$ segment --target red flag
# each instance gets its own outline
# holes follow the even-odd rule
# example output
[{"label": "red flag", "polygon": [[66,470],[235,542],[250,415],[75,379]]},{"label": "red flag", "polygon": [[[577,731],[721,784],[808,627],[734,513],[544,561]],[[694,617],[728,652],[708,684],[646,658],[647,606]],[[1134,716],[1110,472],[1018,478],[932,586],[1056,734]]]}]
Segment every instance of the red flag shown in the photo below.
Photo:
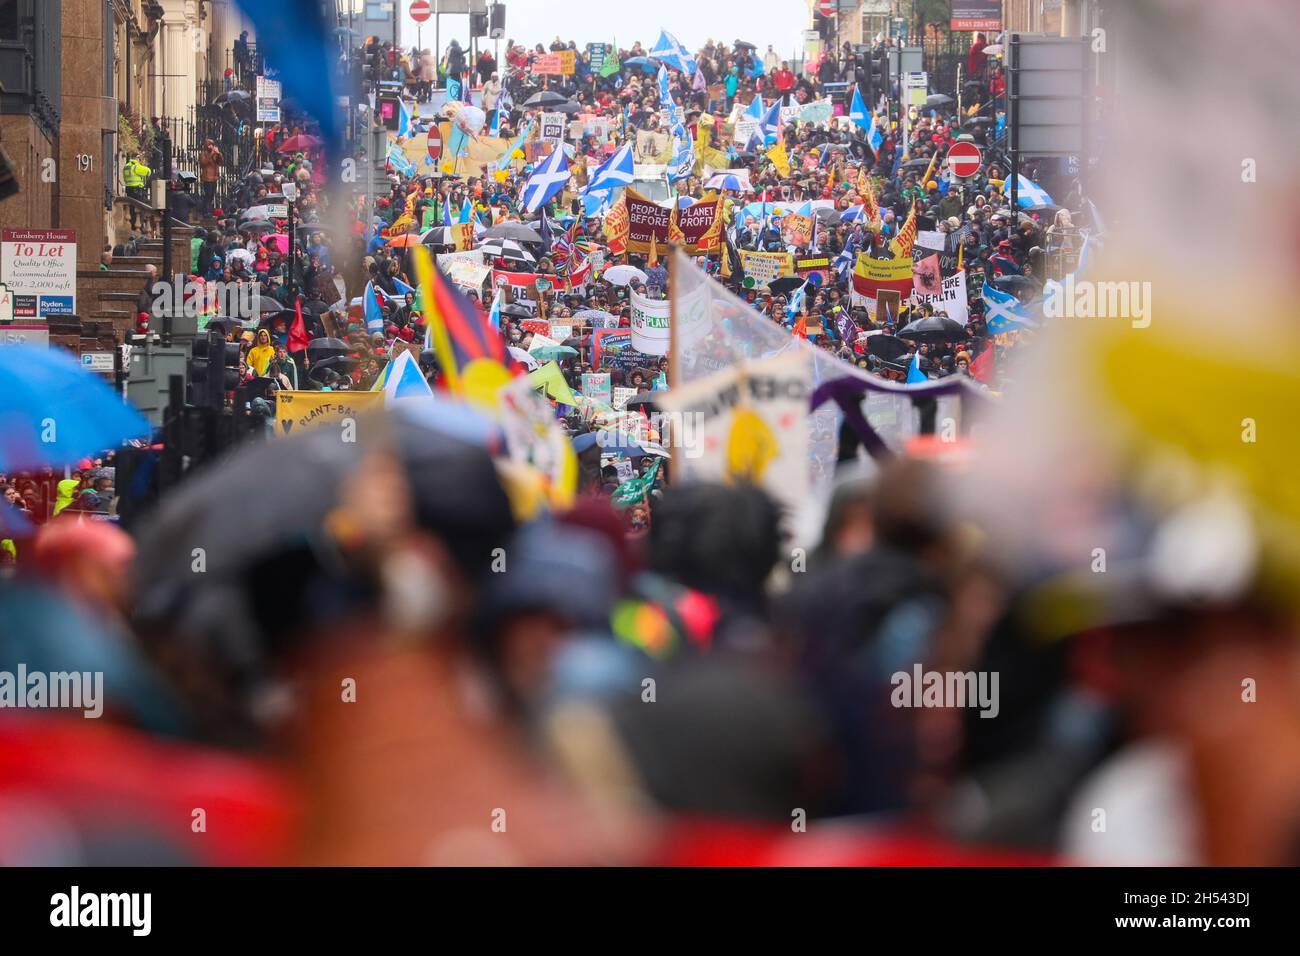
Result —
[{"label": "red flag", "polygon": [[970,365],[970,370],[972,377],[981,382],[987,384],[992,381],[994,370],[994,348],[990,345],[973,360]]},{"label": "red flag", "polygon": [[807,340],[807,315],[802,313],[793,328],[793,334],[803,339]]},{"label": "red flag", "polygon": [[290,353],[304,351],[307,347],[310,341],[305,325],[301,305],[301,296],[295,298],[295,319],[290,328],[286,349]]}]

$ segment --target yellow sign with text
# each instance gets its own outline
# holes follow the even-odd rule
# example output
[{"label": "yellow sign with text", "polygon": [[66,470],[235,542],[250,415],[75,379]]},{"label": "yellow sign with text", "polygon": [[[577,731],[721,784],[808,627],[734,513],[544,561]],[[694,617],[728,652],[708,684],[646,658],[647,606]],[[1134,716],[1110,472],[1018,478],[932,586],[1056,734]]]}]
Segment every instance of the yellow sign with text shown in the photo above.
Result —
[{"label": "yellow sign with text", "polygon": [[361,415],[382,409],[385,396],[383,392],[358,391],[298,391],[284,390],[276,393],[276,433],[282,436],[328,425],[339,426]]}]

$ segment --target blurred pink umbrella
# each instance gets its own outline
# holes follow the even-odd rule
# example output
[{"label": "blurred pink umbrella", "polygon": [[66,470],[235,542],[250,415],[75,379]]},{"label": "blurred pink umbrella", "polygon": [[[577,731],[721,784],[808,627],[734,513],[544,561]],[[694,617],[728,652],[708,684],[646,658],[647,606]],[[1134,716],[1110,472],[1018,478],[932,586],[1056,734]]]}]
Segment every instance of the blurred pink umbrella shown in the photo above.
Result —
[{"label": "blurred pink umbrella", "polygon": [[288,241],[289,237],[284,234],[269,234],[261,236],[264,244],[269,239],[273,239],[281,254],[287,255],[289,246]]}]

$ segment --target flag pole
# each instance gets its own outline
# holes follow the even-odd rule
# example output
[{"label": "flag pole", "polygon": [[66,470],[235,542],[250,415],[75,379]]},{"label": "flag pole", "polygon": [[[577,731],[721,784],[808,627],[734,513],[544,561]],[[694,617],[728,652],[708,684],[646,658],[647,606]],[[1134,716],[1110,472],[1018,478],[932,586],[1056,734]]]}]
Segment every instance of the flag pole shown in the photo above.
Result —
[{"label": "flag pole", "polygon": [[678,345],[678,293],[676,280],[676,264],[677,254],[680,247],[676,242],[670,242],[666,266],[670,303],[669,332],[669,358],[668,381],[670,389],[677,386],[680,381],[680,353]]}]

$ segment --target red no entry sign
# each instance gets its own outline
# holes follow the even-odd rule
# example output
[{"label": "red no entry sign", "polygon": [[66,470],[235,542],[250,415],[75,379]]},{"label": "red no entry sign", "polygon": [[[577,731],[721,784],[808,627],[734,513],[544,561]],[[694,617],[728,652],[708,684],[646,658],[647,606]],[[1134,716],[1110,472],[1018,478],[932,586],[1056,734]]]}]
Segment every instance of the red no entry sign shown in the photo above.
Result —
[{"label": "red no entry sign", "polygon": [[436,162],[441,157],[443,145],[441,134],[436,124],[429,127],[427,135],[427,146],[430,159]]},{"label": "red no entry sign", "polygon": [[831,17],[835,15],[837,6],[837,0],[819,0],[818,7],[818,12],[825,17]]},{"label": "red no entry sign", "polygon": [[947,158],[949,169],[954,176],[965,178],[975,175],[981,166],[982,158],[980,149],[974,144],[962,141],[954,144],[949,151]]},{"label": "red no entry sign", "polygon": [[412,19],[418,23],[422,23],[430,19],[432,12],[431,4],[426,0],[414,0],[409,9],[409,13]]}]

